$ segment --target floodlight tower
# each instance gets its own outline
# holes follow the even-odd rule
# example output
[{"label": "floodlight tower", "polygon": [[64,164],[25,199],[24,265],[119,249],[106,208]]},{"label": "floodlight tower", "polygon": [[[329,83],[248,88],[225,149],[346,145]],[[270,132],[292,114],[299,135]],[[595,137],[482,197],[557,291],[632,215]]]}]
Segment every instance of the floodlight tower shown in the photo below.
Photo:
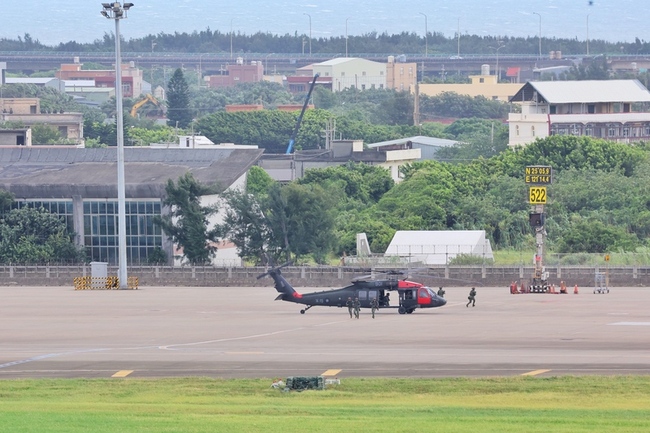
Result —
[{"label": "floodlight tower", "polygon": [[126,227],[125,182],[124,157],[123,114],[121,62],[120,39],[119,23],[121,19],[127,18],[127,11],[135,5],[131,3],[109,2],[111,3],[102,3],[103,9],[101,13],[105,18],[115,20],[115,87],[116,111],[117,156],[118,180],[117,184],[118,194],[118,245],[119,267],[118,277],[120,290],[128,288],[128,284],[126,242]]}]

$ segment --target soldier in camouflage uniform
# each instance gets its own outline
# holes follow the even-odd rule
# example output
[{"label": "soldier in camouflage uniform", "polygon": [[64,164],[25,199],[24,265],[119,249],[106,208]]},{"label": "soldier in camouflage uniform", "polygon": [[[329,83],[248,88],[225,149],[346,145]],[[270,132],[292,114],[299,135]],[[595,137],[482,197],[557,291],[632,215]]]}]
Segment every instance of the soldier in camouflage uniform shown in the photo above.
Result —
[{"label": "soldier in camouflage uniform", "polygon": [[353,311],[354,305],[351,297],[348,297],[348,299],[346,303],[346,305],[348,308],[349,314],[351,319],[353,316]]},{"label": "soldier in camouflage uniform", "polygon": [[375,317],[375,311],[379,309],[379,304],[377,298],[373,298],[371,302],[371,306],[372,316],[373,320]]}]

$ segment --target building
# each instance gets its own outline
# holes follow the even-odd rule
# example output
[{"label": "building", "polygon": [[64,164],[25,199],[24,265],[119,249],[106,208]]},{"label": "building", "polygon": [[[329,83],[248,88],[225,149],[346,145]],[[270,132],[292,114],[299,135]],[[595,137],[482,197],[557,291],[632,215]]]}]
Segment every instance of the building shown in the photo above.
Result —
[{"label": "building", "polygon": [[413,92],[417,81],[417,63],[406,63],[403,56],[398,56],[397,61],[394,56],[389,56],[386,66],[386,87],[389,89],[393,89],[399,91]]},{"label": "building", "polygon": [[384,89],[387,87],[386,72],[386,64],[359,58],[345,57],[347,58],[335,58],[324,62],[313,64],[313,75],[318,73],[322,79],[331,78],[332,91],[337,92],[352,88],[360,90],[371,89]]},{"label": "building", "polygon": [[623,142],[650,140],[650,113],[635,111],[636,107],[650,101],[650,92],[637,80],[587,80],[583,81],[551,81],[527,83],[509,100],[521,106],[521,113],[509,113],[509,146],[524,145],[552,135],[564,135],[585,136]]},{"label": "building", "polygon": [[[52,146],[36,147],[13,146],[0,149],[0,188],[11,192],[20,206],[39,206],[62,216],[76,235],[76,244],[86,247],[91,260],[115,264],[118,260],[117,152],[114,148],[82,149]],[[154,223],[154,218],[169,212],[162,202],[168,180],[176,180],[189,171],[200,183],[217,185],[220,192],[228,189],[245,187],[248,169],[257,162],[263,151],[256,149],[225,148],[219,149],[157,149],[142,147],[126,147],[124,152],[127,232],[127,257],[130,264],[146,263],[148,255],[156,248],[162,248],[170,259],[174,256],[175,250],[171,242]],[[218,202],[218,196],[201,197],[204,205]],[[219,262],[219,252],[214,264],[225,265],[238,265],[234,263]],[[223,251],[229,258],[233,252]]]},{"label": "building", "polygon": [[481,259],[490,261],[494,259],[489,239],[487,239],[483,230],[449,230],[447,231],[397,231],[394,236],[385,253],[384,257],[398,257],[409,263],[420,263],[426,265],[446,265],[457,256],[462,255],[474,256]]},{"label": "building", "polygon": [[431,160],[436,159],[436,155],[437,151],[443,148],[451,147],[458,143],[458,141],[424,136],[414,136],[404,138],[368,144],[366,145],[368,149],[383,150],[417,149],[419,149],[421,154],[420,158],[423,160]]},{"label": "building", "polygon": [[399,168],[403,165],[420,159],[420,149],[394,149],[388,150],[372,149],[364,149],[362,140],[339,140],[331,142],[331,148],[327,149],[298,151],[288,155],[282,154],[264,154],[258,163],[274,180],[281,182],[289,182],[304,176],[306,171],[311,169],[342,165],[351,162],[363,163],[383,167],[390,171],[392,179],[396,182],[401,181]]},{"label": "building", "polygon": [[450,83],[448,84],[419,84],[419,95],[436,96],[446,92],[450,92],[473,97],[482,96],[488,99],[506,102],[521,88],[521,84],[513,83],[505,83],[497,82],[497,75],[490,75],[490,70],[488,65],[483,65],[481,69],[481,74],[469,76],[471,83],[467,84]]},{"label": "building", "polygon": [[[20,124],[30,128],[36,125],[42,125],[51,127],[57,130],[63,139],[65,139],[74,144],[84,146],[83,123],[83,113],[70,113],[17,114],[15,113],[0,113],[0,121],[20,123]],[[42,143],[33,143],[37,145]]]},{"label": "building", "polygon": [[231,87],[241,83],[250,83],[263,81],[264,77],[264,69],[262,61],[251,61],[250,64],[246,64],[242,57],[238,57],[235,64],[230,64],[226,65],[226,74],[218,75],[209,75],[206,79],[209,88],[216,88]]},{"label": "building", "polygon": [[40,98],[0,98],[0,112],[6,114],[36,114],[40,113]]},{"label": "building", "polygon": [[46,87],[53,88],[57,90],[62,93],[64,92],[64,85],[63,81],[58,79],[54,77],[34,77],[36,78],[28,77],[5,77],[5,84],[29,84],[34,85],[40,87]]},{"label": "building", "polygon": [[[79,62],[77,57],[74,64],[62,64],[60,70],[56,72],[56,78],[67,81],[76,80],[95,80],[95,87],[115,88],[115,69],[101,70],[86,70],[82,69],[83,64]],[[143,80],[143,75],[142,70],[136,68],[134,62],[121,65],[123,97],[128,98],[137,98],[142,94]]]}]

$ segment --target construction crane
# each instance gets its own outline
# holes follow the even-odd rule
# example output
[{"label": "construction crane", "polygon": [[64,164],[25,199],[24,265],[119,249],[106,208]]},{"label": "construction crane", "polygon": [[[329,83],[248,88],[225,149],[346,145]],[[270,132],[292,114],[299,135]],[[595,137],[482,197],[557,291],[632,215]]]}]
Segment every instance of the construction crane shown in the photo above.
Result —
[{"label": "construction crane", "polygon": [[304,114],[306,110],[313,90],[319,74],[317,72],[314,76],[300,114],[298,118],[290,139],[288,146],[286,150],[285,154],[292,154],[295,142],[302,120]]},{"label": "construction crane", "polygon": [[164,114],[167,108],[162,104],[154,97],[150,94],[145,94],[144,98],[135,103],[131,109],[130,114],[133,118],[137,116],[137,111],[144,105],[149,102],[153,104]]}]

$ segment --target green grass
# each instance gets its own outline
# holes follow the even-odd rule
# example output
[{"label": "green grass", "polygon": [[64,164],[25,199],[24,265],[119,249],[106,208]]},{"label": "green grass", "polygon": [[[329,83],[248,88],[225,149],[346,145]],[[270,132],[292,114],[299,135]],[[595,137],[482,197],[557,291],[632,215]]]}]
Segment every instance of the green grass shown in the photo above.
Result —
[{"label": "green grass", "polygon": [[51,380],[0,380],[0,432],[249,432],[422,432],[433,431],[456,432],[650,432],[650,376],[476,379],[342,379],[342,384],[323,391],[283,392],[270,387],[272,380],[223,380],[204,378],[171,379]]}]

